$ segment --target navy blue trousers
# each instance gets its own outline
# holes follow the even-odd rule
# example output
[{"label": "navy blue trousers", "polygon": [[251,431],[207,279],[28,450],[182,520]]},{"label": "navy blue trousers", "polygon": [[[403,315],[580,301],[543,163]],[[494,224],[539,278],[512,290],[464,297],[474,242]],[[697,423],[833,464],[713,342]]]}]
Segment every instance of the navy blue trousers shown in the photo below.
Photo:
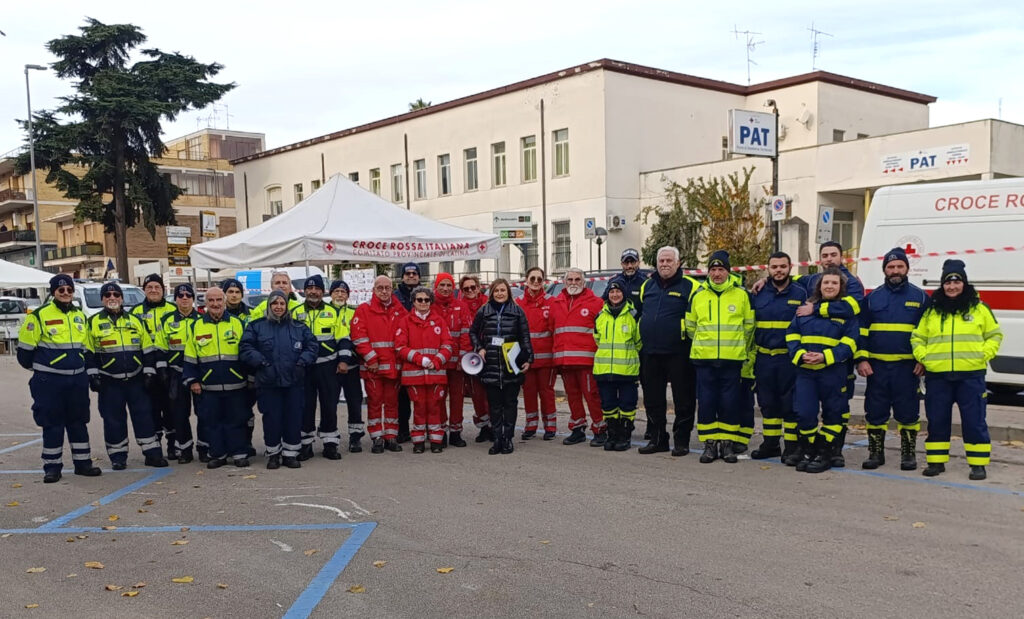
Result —
[{"label": "navy blue trousers", "polygon": [[[340,440],[337,417],[338,402],[340,390],[336,369],[338,364],[335,360],[307,367],[305,374],[305,397],[301,420],[301,444],[312,445],[318,433],[324,444],[338,444]],[[316,426],[316,411],[318,402],[320,409],[320,426]]]},{"label": "navy blue trousers", "polygon": [[101,386],[98,395],[98,406],[103,422],[106,447],[111,463],[126,463],[128,454],[128,420],[130,415],[133,432],[137,443],[145,455],[160,456],[162,452],[160,443],[154,426],[150,399],[144,387],[142,374],[129,379],[113,379],[101,376]]},{"label": "navy blue trousers", "polygon": [[199,422],[204,424],[209,436],[209,455],[213,458],[242,458],[247,455],[246,434],[246,426],[250,409],[246,405],[246,398],[244,390],[238,390],[222,392],[204,390],[196,399],[196,408]]},{"label": "navy blue trousers", "polygon": [[638,402],[638,384],[636,379],[625,380],[621,379],[603,380],[598,377],[597,382],[603,415],[605,419],[620,419],[634,421]]},{"label": "navy blue trousers", "polygon": [[301,429],[305,394],[302,384],[289,387],[261,387],[258,396],[258,405],[262,417],[264,440],[267,456],[280,454],[286,457],[296,457],[301,444]]},{"label": "navy blue trousers", "polygon": [[753,429],[743,429],[743,396],[741,386],[741,362],[723,362],[719,365],[703,365],[695,364],[697,383],[697,417],[698,437],[701,442],[712,440],[727,440],[748,444]]},{"label": "navy blue trousers", "polygon": [[797,423],[793,400],[797,369],[791,362],[787,354],[769,355],[759,353],[755,360],[756,390],[758,404],[762,415],[762,429],[764,437],[777,437],[785,435],[786,441],[797,441],[796,433]]},{"label": "navy blue trousers", "polygon": [[846,393],[847,369],[845,364],[833,364],[822,369],[816,370],[797,368],[794,395],[794,406],[797,418],[797,428],[801,435],[812,436],[818,433],[818,425],[819,405],[821,416],[821,433],[828,442],[837,439],[843,427],[844,415],[848,413],[849,403]]},{"label": "navy blue trousers", "polygon": [[33,420],[42,430],[43,445],[42,456],[44,471],[61,471],[64,439],[65,432],[70,444],[73,462],[78,466],[89,464],[91,456],[87,426],[90,418],[90,405],[88,391],[88,379],[85,372],[74,376],[35,372],[29,381],[30,392],[33,400],[32,408]]},{"label": "navy blue trousers", "polygon": [[912,373],[917,362],[911,360],[890,362],[871,360],[872,375],[868,377],[864,404],[868,429],[886,428],[891,411],[901,429],[905,428],[917,430],[920,426],[919,422],[920,408],[918,389],[920,379]]}]

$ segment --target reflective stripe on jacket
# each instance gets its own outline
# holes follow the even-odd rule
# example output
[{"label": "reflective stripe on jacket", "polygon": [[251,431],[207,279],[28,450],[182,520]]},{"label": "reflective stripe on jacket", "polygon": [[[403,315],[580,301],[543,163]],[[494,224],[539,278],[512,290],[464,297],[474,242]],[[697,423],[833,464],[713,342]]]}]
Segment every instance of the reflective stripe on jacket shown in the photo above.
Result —
[{"label": "reflective stripe on jacket", "polygon": [[683,275],[680,270],[667,280],[656,273],[642,283],[641,292],[643,311],[640,317],[639,326],[645,354],[682,354],[686,352],[685,315],[689,308],[690,299],[699,287],[699,283],[692,278]]},{"label": "reflective stripe on jacket", "polygon": [[155,374],[157,352],[149,333],[139,317],[124,311],[115,316],[104,309],[89,318],[87,328],[90,344],[93,354],[88,357],[88,373],[93,376],[97,374],[117,379],[129,379],[141,373]]},{"label": "reflective stripe on jacket", "polygon": [[319,307],[314,308],[304,303],[291,310],[290,314],[294,320],[307,326],[313,334],[318,343],[318,356],[316,363],[324,363],[337,360],[338,355],[340,332],[341,328],[338,319],[338,311],[334,306],[322,302]]},{"label": "reflective stripe on jacket", "polygon": [[398,320],[408,313],[394,295],[390,303],[386,308],[375,295],[370,301],[359,306],[355,311],[351,325],[351,339],[356,351],[363,360],[362,370],[367,370],[368,365],[374,363],[378,364],[376,375],[387,378],[398,378],[400,368],[394,341],[395,326]]},{"label": "reflective stripe on jacket", "polygon": [[454,352],[446,364],[446,369],[459,369],[459,362],[462,356],[472,348],[469,336],[469,323],[465,323],[466,316],[462,303],[452,295],[446,297],[439,294],[435,291],[435,299],[433,310],[441,315],[449,331],[452,341]]},{"label": "reflective stripe on jacket", "polygon": [[627,300],[616,317],[612,312],[608,304],[603,307],[596,320],[594,338],[597,345],[594,362],[593,371],[596,378],[612,375],[634,377],[639,375],[640,364],[639,353],[642,345],[635,310],[631,301]]},{"label": "reflective stripe on jacket", "polygon": [[566,288],[551,301],[551,314],[553,326],[553,358],[556,366],[592,366],[594,362],[594,354],[597,348],[593,335],[596,318],[603,308],[603,302],[590,289],[584,288],[580,294],[571,297]]},{"label": "reflective stripe on jacket", "polygon": [[807,295],[803,288],[793,284],[791,280],[783,290],[778,290],[769,280],[757,294],[753,296],[752,303],[755,316],[755,326],[754,339],[757,353],[771,356],[787,354],[786,333],[797,309],[806,301]]},{"label": "reflective stripe on jacket", "polygon": [[185,345],[189,333],[188,328],[191,323],[201,316],[195,309],[186,317],[176,310],[163,318],[163,324],[155,343],[161,358],[157,363],[157,367],[167,366],[179,372],[183,372]]},{"label": "reflective stripe on jacket", "polygon": [[754,316],[748,292],[730,280],[721,291],[714,290],[709,283],[704,284],[693,296],[685,319],[687,335],[692,341],[690,358],[696,362],[705,361],[747,361],[751,355],[754,327]]},{"label": "reflective stripe on jacket", "polygon": [[24,368],[47,373],[71,375],[86,372],[86,359],[92,354],[86,328],[86,317],[82,311],[72,305],[66,313],[52,302],[47,302],[26,317],[19,330],[17,357],[19,364]]},{"label": "reflective stripe on jacket", "polygon": [[531,367],[540,368],[554,366],[553,350],[554,344],[553,329],[554,331],[551,309],[553,298],[542,289],[539,294],[534,294],[527,289],[522,297],[516,299],[516,303],[522,308],[529,324],[531,342],[534,354],[534,362]]},{"label": "reflective stripe on jacket", "polygon": [[942,314],[934,307],[929,308],[911,334],[911,342],[914,358],[924,365],[926,371],[930,373],[973,372],[984,372],[987,364],[998,352],[1003,337],[999,324],[988,306],[980,301],[965,314]]},{"label": "reflective stripe on jacket", "polygon": [[[401,363],[401,381],[403,385],[447,384],[445,365],[448,360],[456,356],[450,333],[440,312],[432,310],[425,319],[420,317],[414,312],[410,312],[395,321],[395,347]],[[425,368],[422,363],[424,359],[430,359],[433,367]]]},{"label": "reflective stripe on jacket", "polygon": [[204,314],[189,324],[184,353],[183,381],[187,384],[198,381],[204,390],[215,391],[225,391],[245,388],[246,384],[246,371],[239,357],[239,346],[244,328],[240,319],[225,311],[220,320],[214,320],[210,314]]},{"label": "reflective stripe on jacket", "polygon": [[871,359],[885,362],[914,360],[910,339],[911,334],[930,304],[930,297],[921,289],[907,281],[895,289],[886,284],[872,291],[865,299],[861,306],[859,337],[856,359]]},{"label": "reflective stripe on jacket", "polygon": [[[845,318],[826,318],[816,314],[794,318],[787,332],[786,338],[788,351],[791,362],[801,368],[812,370],[818,370],[837,363],[843,363],[852,358],[856,350],[856,339],[859,334],[857,317]],[[824,356],[824,363],[806,364],[801,361],[801,357],[808,352],[821,352]]]}]

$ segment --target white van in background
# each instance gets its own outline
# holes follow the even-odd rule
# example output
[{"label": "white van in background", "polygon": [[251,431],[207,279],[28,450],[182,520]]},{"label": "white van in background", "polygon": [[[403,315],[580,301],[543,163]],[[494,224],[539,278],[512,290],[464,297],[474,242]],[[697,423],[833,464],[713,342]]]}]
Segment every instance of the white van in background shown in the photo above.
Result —
[{"label": "white van in background", "polygon": [[292,286],[299,300],[304,297],[303,291],[307,277],[315,275],[319,275],[324,278],[325,286],[330,286],[330,278],[319,268],[314,266],[306,267],[296,267],[262,268],[236,271],[235,278],[239,280],[245,288],[245,297],[250,306],[255,306],[268,297],[271,290],[271,281],[273,273],[280,271],[287,272],[292,281]]},{"label": "white van in background", "polygon": [[[986,381],[994,392],[1017,392],[1024,389],[1024,177],[997,180],[929,183],[884,187],[876,191],[868,213],[860,246],[860,257],[882,256],[894,247],[902,247],[910,254],[917,253],[995,249],[1000,251],[932,257],[910,257],[910,282],[931,292],[940,285],[941,267],[947,256],[965,261],[969,281],[979,292],[982,299],[993,311],[1001,326],[1004,336],[999,355],[990,362]],[[858,273],[868,291],[883,284],[881,261],[859,265]],[[1006,247],[1013,247],[1018,251],[1001,251]]]}]

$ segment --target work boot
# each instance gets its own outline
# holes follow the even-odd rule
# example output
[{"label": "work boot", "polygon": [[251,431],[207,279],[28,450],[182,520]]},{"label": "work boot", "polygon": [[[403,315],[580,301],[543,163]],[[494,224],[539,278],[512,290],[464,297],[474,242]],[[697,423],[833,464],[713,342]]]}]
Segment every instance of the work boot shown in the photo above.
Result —
[{"label": "work boot", "polygon": [[178,454],[178,458],[177,462],[180,464],[184,464],[191,463],[194,459],[193,451],[191,448],[179,450]]},{"label": "work boot", "polygon": [[553,440],[556,438],[556,431],[552,430],[549,430],[544,432],[543,439],[544,441],[548,441]]},{"label": "work boot", "polygon": [[729,440],[721,440],[719,443],[719,456],[727,463],[737,463],[738,459],[735,450],[736,442]]},{"label": "work boot", "polygon": [[648,444],[639,448],[638,453],[646,455],[669,451],[669,447],[668,434],[662,433],[649,440]]},{"label": "work boot", "polygon": [[211,457],[209,455],[207,448],[197,448],[198,456],[198,460],[202,463],[208,463],[211,461]]},{"label": "work boot", "polygon": [[507,455],[514,453],[514,442],[512,438],[514,434],[514,427],[507,427],[505,430],[501,446],[501,454]]},{"label": "work boot", "polygon": [[536,435],[537,431],[535,430],[524,430],[521,435],[521,440],[525,441],[531,439]]},{"label": "work boot", "polygon": [[286,456],[282,458],[282,465],[288,468],[292,469],[296,469],[301,468],[301,464],[296,457]]},{"label": "work boot", "polygon": [[312,444],[302,444],[299,451],[297,458],[300,462],[308,460],[312,458],[314,454]]},{"label": "work boot", "polygon": [[613,447],[613,451],[628,451],[631,447],[631,438],[634,427],[634,421],[620,421],[620,425],[616,441]]},{"label": "work boot", "polygon": [[348,448],[350,453],[359,453],[363,451],[361,444],[361,436],[357,434],[351,434],[349,441],[349,446]]},{"label": "work boot", "polygon": [[43,481],[48,484],[58,482],[62,477],[62,472],[59,470],[50,470],[44,472],[44,476]]},{"label": "work boot", "polygon": [[737,455],[745,453],[749,447],[747,445],[737,441],[732,441],[732,453]]},{"label": "work boot", "polygon": [[586,441],[586,435],[584,429],[582,427],[571,430],[571,435],[562,440],[563,445],[572,445],[580,443]]},{"label": "work boot", "polygon": [[443,453],[443,444],[433,443],[431,443],[431,453]]},{"label": "work boot", "polygon": [[413,447],[413,454],[420,454],[424,453],[425,449],[425,442],[416,442]]},{"label": "work boot", "polygon": [[923,475],[927,477],[932,477],[937,476],[945,472],[945,463],[928,463],[924,471],[923,470]]},{"label": "work boot", "polygon": [[396,439],[392,438],[393,439],[386,439],[384,442],[384,449],[388,451],[395,452],[399,452],[403,451],[403,449]]},{"label": "work boot", "polygon": [[603,445],[604,451],[613,451],[618,440],[620,422],[616,418],[611,420],[607,420],[607,428],[605,433],[606,439]]},{"label": "work boot", "polygon": [[175,460],[179,458],[179,454],[177,449],[172,442],[169,441],[166,450],[166,456],[168,460]]},{"label": "work boot", "polygon": [[74,470],[75,475],[90,477],[100,476],[102,472],[100,468],[94,465],[90,462],[85,462],[80,465],[76,463]]},{"label": "work boot", "polygon": [[[448,434],[447,432],[443,432],[442,435],[442,439],[440,445],[441,449],[448,447],[449,443]],[[433,442],[432,445],[433,447]]]},{"label": "work boot", "polygon": [[590,442],[590,446],[595,447],[603,447],[607,443],[608,437],[607,430],[599,433],[595,433],[591,441]]},{"label": "work boot", "polygon": [[[781,461],[785,464],[787,459],[788,459],[797,451],[798,441],[791,441],[783,440],[783,447],[782,452],[780,457]],[[753,453],[752,456],[753,459]]]},{"label": "work boot", "polygon": [[269,457],[266,466],[267,470],[275,470],[280,468],[281,464],[281,454],[275,454],[270,456]]},{"label": "work boot", "polygon": [[501,453],[501,445],[499,441],[494,441],[491,446],[488,450],[488,455],[497,455]]},{"label": "work boot", "polygon": [[756,449],[752,451],[750,455],[751,459],[758,460],[781,456],[782,452],[780,444],[780,437],[776,436],[765,436],[760,446]]},{"label": "work boot", "polygon": [[397,435],[396,440],[398,444],[410,442],[412,439],[410,432],[406,431],[407,432],[401,432]]},{"label": "work boot", "polygon": [[987,475],[985,466],[979,465],[971,465],[970,470],[969,479],[977,481],[986,479]]},{"label": "work boot", "polygon": [[323,458],[331,460],[338,460],[342,459],[342,455],[339,450],[337,444],[331,443],[326,443],[323,447]]},{"label": "work boot", "polygon": [[884,442],[886,430],[881,428],[868,430],[868,446],[869,452],[868,457],[862,464],[862,469],[873,470],[885,464],[884,447]]},{"label": "work boot", "polygon": [[843,454],[843,450],[845,445],[845,438],[847,434],[847,427],[845,424],[840,433],[831,444],[833,450],[830,456],[830,463],[832,468],[845,468],[845,459]]},{"label": "work boot", "polygon": [[246,457],[242,457],[238,458],[233,458],[233,466],[240,468],[245,468],[250,466],[250,460]]},{"label": "work boot", "polygon": [[828,442],[824,439],[823,435],[819,435],[815,442],[817,446],[814,458],[808,462],[805,468],[805,472],[815,474],[825,472],[833,467],[834,452],[834,444]]},{"label": "work boot", "polygon": [[917,430],[905,429],[900,431],[901,443],[901,461],[900,466],[901,470],[913,470],[917,469],[916,450]]},{"label": "work boot", "polygon": [[372,444],[371,453],[376,454],[382,454],[384,451],[384,442],[382,438],[374,438]]},{"label": "work boot", "polygon": [[154,453],[156,454],[146,455],[145,458],[144,465],[150,467],[155,467],[160,468],[168,466],[168,461],[159,453]]},{"label": "work boot", "polygon": [[490,442],[494,442],[494,433],[492,428],[488,425],[481,428],[475,440],[476,443]]},{"label": "work boot", "polygon": [[794,466],[798,472],[805,472],[808,464],[815,454],[814,445],[811,436],[800,434],[797,450],[791,459],[787,461],[787,465]]},{"label": "work boot", "polygon": [[226,458],[209,458],[206,464],[208,469],[216,469],[221,467],[226,464]]},{"label": "work boot", "polygon": [[466,447],[467,445],[466,441],[461,437],[461,432],[450,432],[449,435],[448,444],[453,447]]},{"label": "work boot", "polygon": [[119,471],[126,470],[127,466],[126,462],[122,462],[118,461],[119,462],[111,462],[111,466],[112,470]]},{"label": "work boot", "polygon": [[699,460],[702,463],[712,463],[717,459],[719,454],[717,441],[709,440],[705,442],[705,448]]}]

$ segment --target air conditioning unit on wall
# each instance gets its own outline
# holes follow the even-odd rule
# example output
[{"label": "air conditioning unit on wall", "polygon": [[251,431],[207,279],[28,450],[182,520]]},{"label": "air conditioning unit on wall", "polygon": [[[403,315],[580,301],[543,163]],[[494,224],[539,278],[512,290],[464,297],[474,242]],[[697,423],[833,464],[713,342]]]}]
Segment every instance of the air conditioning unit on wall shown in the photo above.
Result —
[{"label": "air conditioning unit on wall", "polygon": [[621,230],[625,228],[627,224],[627,219],[624,215],[612,214],[607,216],[607,230],[611,231],[616,230]]}]

